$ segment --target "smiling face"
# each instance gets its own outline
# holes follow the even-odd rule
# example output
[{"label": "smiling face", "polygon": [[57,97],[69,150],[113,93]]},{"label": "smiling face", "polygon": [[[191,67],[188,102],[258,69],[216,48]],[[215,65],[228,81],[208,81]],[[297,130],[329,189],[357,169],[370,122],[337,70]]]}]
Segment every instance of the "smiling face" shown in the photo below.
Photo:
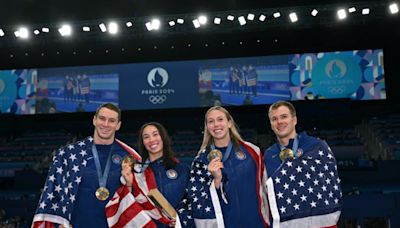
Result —
[{"label": "smiling face", "polygon": [[148,153],[150,161],[153,161],[163,156],[163,141],[160,134],[159,130],[153,125],[148,125],[143,129],[142,136],[143,144]]},{"label": "smiling face", "polygon": [[297,123],[297,117],[293,115],[290,111],[288,107],[282,105],[270,111],[269,116],[271,127],[278,139],[281,145],[285,145],[286,146],[290,138],[295,138],[296,134],[296,130],[295,127]]},{"label": "smiling face", "polygon": [[112,110],[105,107],[102,107],[98,112],[93,118],[93,124],[95,128],[94,131],[94,143],[97,144],[109,144],[113,143],[115,135],[115,132],[119,130],[121,125],[121,121],[119,121],[119,117],[117,112]]},{"label": "smiling face", "polygon": [[230,140],[230,129],[232,126],[232,121],[228,120],[226,114],[221,111],[217,110],[213,110],[208,113],[206,120],[207,129],[210,134],[213,138],[216,145],[217,146],[227,146]]}]

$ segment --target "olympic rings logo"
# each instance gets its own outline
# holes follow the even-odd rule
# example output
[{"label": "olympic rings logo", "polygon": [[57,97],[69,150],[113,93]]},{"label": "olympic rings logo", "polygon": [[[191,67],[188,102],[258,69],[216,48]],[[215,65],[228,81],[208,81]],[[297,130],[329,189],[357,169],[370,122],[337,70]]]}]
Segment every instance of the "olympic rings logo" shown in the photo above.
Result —
[{"label": "olympic rings logo", "polygon": [[345,89],[345,87],[329,87],[328,90],[331,94],[340,94],[344,93]]},{"label": "olympic rings logo", "polygon": [[149,97],[149,101],[154,104],[160,104],[164,103],[167,99],[167,96],[165,95],[152,95]]}]

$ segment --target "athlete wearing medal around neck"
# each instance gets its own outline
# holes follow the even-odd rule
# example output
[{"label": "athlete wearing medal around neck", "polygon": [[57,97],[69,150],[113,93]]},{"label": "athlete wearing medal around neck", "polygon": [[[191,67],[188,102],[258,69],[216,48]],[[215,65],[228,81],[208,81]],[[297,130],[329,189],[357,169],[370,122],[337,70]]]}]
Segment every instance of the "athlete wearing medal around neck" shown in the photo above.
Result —
[{"label": "athlete wearing medal around neck", "polygon": [[[267,185],[271,214],[271,225],[283,227],[299,227],[303,228],[316,227],[335,227],[340,216],[341,202],[341,190],[336,165],[336,161],[332,152],[328,145],[325,141],[308,135],[304,132],[296,133],[297,120],[296,109],[290,102],[284,101],[277,101],[269,107],[268,114],[270,124],[272,129],[276,136],[276,143],[269,147],[264,154],[264,161],[267,171],[268,176]],[[290,188],[290,192],[285,190]]]},{"label": "athlete wearing medal around neck", "polygon": [[82,140],[65,146],[59,149],[56,153],[52,164],[49,171],[49,175],[36,212],[33,221],[33,227],[37,227],[41,225],[58,224],[62,227],[108,227],[105,211],[105,206],[120,185],[121,164],[122,158],[129,154],[127,150],[122,147],[119,142],[115,141],[115,133],[121,128],[121,111],[117,106],[111,103],[105,103],[98,108],[92,120],[94,131],[93,135]]},{"label": "athlete wearing medal around neck", "polygon": [[[141,172],[143,172],[147,169],[151,169],[154,174],[157,188],[176,211],[180,211],[181,202],[185,196],[185,191],[189,178],[189,167],[179,162],[179,160],[175,158],[171,145],[171,141],[166,129],[163,125],[157,122],[150,122],[145,124],[140,128],[138,142],[139,151],[144,162]],[[124,162],[122,174],[126,181],[128,186],[132,186],[132,171],[130,167],[126,167]],[[164,224],[157,220],[153,220],[157,225],[157,227],[168,227],[168,225]],[[175,222],[169,225],[174,226]],[[185,220],[183,217],[181,221]]]},{"label": "athlete wearing medal around neck", "polygon": [[[205,113],[203,142],[199,152],[192,164],[191,176],[188,187],[189,195],[193,216],[196,226],[201,227],[265,227],[268,223],[268,208],[266,200],[265,183],[265,170],[263,165],[262,156],[258,147],[250,143],[243,140],[238,131],[234,120],[228,111],[224,108],[220,106],[213,106]],[[215,149],[220,150],[222,154],[222,158],[209,156],[210,151]]]}]

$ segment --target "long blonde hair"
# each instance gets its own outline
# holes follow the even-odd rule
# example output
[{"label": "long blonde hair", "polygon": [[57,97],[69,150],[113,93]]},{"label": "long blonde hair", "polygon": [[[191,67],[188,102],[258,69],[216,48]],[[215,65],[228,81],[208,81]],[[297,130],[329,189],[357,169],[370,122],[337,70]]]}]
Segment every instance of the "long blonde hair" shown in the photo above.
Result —
[{"label": "long blonde hair", "polygon": [[220,106],[214,106],[210,108],[209,108],[205,115],[204,122],[204,126],[203,141],[200,150],[206,149],[208,147],[213,143],[213,140],[211,135],[208,130],[207,125],[207,118],[210,112],[214,110],[216,110],[220,111],[224,113],[228,121],[231,121],[232,125],[229,129],[229,134],[231,139],[236,147],[240,146],[239,145],[239,141],[243,141],[243,140],[239,133],[238,128],[233,118],[228,111],[224,108]]}]

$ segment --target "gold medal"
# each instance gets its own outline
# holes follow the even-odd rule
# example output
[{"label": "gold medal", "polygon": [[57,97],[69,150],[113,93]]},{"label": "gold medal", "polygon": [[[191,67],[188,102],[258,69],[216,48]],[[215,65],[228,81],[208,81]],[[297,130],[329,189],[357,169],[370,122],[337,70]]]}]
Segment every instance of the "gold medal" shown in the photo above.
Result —
[{"label": "gold medal", "polygon": [[208,158],[209,162],[210,161],[218,157],[218,159],[219,157],[221,161],[222,159],[222,153],[221,151],[217,149],[214,149],[210,151],[207,158]]},{"label": "gold medal", "polygon": [[102,201],[106,200],[109,197],[110,193],[108,189],[104,187],[100,187],[96,190],[95,194],[97,199],[101,200]]},{"label": "gold medal", "polygon": [[292,150],[288,148],[285,148],[281,150],[279,154],[280,159],[283,161],[289,158],[292,158],[290,159],[294,158],[294,154]]},{"label": "gold medal", "polygon": [[123,163],[128,163],[132,170],[133,172],[134,170],[134,166],[136,162],[136,160],[132,155],[128,155],[123,158]]},{"label": "gold medal", "polygon": [[132,155],[127,155],[123,158],[123,162],[126,163],[127,163],[131,166],[132,166],[136,163],[136,159],[134,159]]}]

